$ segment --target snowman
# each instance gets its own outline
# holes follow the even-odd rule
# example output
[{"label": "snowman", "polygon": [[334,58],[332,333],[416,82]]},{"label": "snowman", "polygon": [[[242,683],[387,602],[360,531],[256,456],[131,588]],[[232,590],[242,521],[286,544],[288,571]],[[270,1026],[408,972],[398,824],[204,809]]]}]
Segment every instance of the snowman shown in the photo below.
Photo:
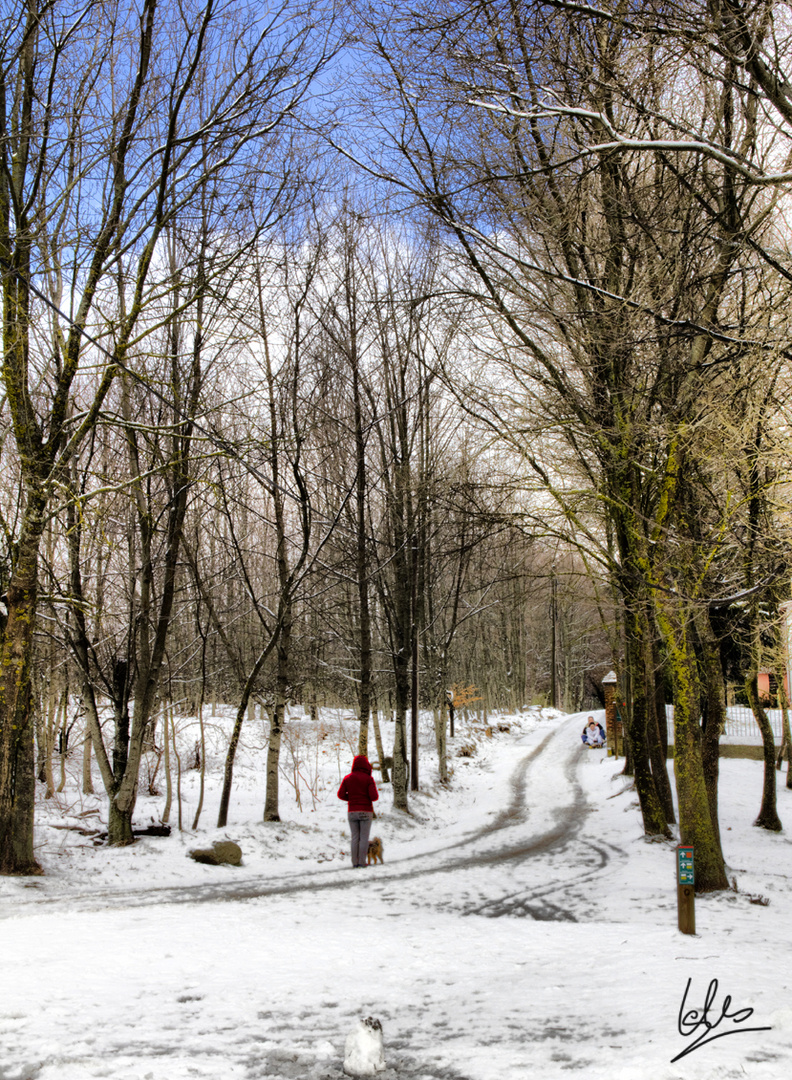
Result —
[{"label": "snowman", "polygon": [[369,1077],[385,1070],[385,1063],[382,1029],[379,1019],[369,1017],[360,1021],[355,1029],[347,1036],[345,1046],[344,1071],[350,1077]]}]

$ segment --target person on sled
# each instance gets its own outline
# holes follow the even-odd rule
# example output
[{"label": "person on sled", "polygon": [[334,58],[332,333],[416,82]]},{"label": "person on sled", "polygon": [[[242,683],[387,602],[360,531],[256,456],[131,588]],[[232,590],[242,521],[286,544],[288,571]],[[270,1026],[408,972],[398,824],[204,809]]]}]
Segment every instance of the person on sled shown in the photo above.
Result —
[{"label": "person on sled", "polygon": [[600,724],[595,722],[593,717],[589,716],[587,724],[584,728],[581,737],[583,744],[588,748],[596,748],[605,745],[605,734],[604,730]]}]

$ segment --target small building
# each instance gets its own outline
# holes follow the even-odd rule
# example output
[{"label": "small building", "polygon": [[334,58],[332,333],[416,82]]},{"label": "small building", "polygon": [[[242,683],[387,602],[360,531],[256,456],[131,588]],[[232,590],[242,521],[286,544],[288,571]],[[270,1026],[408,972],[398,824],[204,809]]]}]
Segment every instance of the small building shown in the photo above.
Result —
[{"label": "small building", "polygon": [[[778,708],[780,704],[778,698],[778,680],[777,675],[773,672],[760,671],[757,676],[757,687],[760,700],[765,704],[773,708]],[[785,692],[789,700],[789,690],[786,673],[783,680]]]}]

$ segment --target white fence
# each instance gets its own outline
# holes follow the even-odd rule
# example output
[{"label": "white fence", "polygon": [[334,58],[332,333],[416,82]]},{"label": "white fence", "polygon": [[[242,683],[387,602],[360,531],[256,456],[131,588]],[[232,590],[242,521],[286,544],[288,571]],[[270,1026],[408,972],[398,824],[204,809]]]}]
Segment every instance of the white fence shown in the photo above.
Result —
[{"label": "white fence", "polygon": [[[754,745],[761,745],[761,735],[756,721],[750,708],[745,706],[729,706],[727,710],[727,719],[725,732],[721,741],[727,743]],[[782,713],[780,709],[770,709],[766,710],[774,735],[776,743],[780,745],[782,738]],[[667,705],[666,710],[668,721],[669,741],[673,743],[673,705]]]}]

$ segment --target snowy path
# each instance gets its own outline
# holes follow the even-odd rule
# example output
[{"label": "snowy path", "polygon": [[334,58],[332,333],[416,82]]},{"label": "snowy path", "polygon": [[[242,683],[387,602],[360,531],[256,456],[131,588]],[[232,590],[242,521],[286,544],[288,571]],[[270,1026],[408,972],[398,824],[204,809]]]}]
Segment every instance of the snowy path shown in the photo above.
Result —
[{"label": "snowy path", "polygon": [[[365,884],[374,894],[387,896],[395,883],[410,882],[410,895],[415,903],[437,903],[437,875],[448,878],[443,901],[467,914],[478,913],[493,917],[505,914],[577,921],[577,915],[567,905],[580,886],[592,881],[607,865],[614,850],[610,845],[580,836],[586,823],[587,804],[577,773],[584,759],[576,737],[580,719],[577,715],[548,733],[541,730],[514,744],[514,766],[508,781],[508,801],[494,820],[461,839],[414,854],[409,850],[371,871]],[[51,897],[25,896],[30,905],[66,905],[72,911],[182,903],[204,903],[361,888],[362,883],[345,868],[300,874],[236,879],[217,884],[141,889],[100,889],[73,891]],[[545,898],[560,890],[557,902]],[[1,914],[10,917],[10,908]]]},{"label": "snowy path", "polygon": [[[792,1001],[786,976],[791,960],[790,840],[742,827],[744,806],[724,821],[741,867],[758,858],[768,871],[749,883],[771,897],[770,907],[751,906],[747,891],[698,901],[696,937],[683,938],[676,929],[672,846],[644,843],[629,787],[605,757],[579,749],[579,716],[548,730],[547,725],[494,750],[477,824],[416,840],[414,833],[402,840],[387,813],[387,865],[364,873],[336,869],[224,878],[228,884],[150,889],[17,891],[0,927],[0,1080],[260,1080],[340,1080],[344,1038],[362,1015],[378,1016],[384,1028],[389,1080],[557,1080],[575,1074],[589,1080],[782,1080],[792,1067]],[[755,1022],[773,1030],[719,1040],[672,1064],[684,1044],[676,1028],[681,995],[690,977],[695,1004],[715,976],[738,1008],[756,1008]],[[739,795],[743,776],[755,782],[754,762],[724,762],[724,790]]]}]

